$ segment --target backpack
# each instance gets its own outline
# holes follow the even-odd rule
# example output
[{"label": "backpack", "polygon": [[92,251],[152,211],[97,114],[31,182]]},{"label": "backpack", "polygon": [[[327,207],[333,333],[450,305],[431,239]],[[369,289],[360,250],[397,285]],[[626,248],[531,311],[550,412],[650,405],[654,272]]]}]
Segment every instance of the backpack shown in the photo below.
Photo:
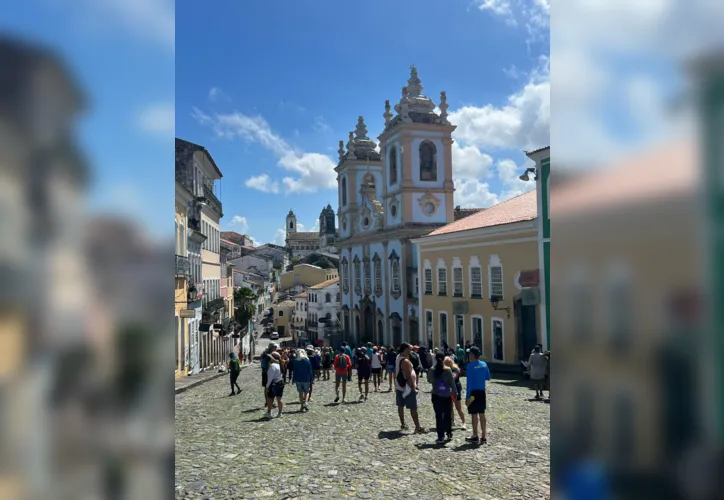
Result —
[{"label": "backpack", "polygon": [[338,358],[338,369],[343,370],[347,369],[347,355],[345,354],[340,354]]},{"label": "backpack", "polygon": [[400,362],[400,365],[398,373],[396,375],[396,380],[399,386],[400,386],[404,388],[407,384],[407,380],[401,367],[402,362]]},{"label": "backpack", "polygon": [[230,371],[234,372],[238,372],[242,369],[241,368],[240,362],[238,358],[233,358],[229,363],[229,367]]},{"label": "backpack", "polygon": [[451,393],[451,389],[442,376],[441,376],[436,379],[433,389],[433,394],[442,397],[449,397]]},{"label": "backpack", "polygon": [[416,372],[420,370],[421,366],[420,359],[418,354],[413,352],[411,356],[411,361],[413,368]]}]

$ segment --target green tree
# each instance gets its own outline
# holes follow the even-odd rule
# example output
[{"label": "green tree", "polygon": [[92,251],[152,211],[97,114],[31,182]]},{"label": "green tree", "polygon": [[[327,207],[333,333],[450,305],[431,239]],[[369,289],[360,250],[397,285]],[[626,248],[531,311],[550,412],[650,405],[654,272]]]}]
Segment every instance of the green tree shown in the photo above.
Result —
[{"label": "green tree", "polygon": [[259,297],[259,296],[250,289],[241,287],[234,290],[234,302],[235,308],[234,317],[235,321],[243,327],[248,324],[248,322],[254,315],[256,311],[256,306],[255,304]]}]

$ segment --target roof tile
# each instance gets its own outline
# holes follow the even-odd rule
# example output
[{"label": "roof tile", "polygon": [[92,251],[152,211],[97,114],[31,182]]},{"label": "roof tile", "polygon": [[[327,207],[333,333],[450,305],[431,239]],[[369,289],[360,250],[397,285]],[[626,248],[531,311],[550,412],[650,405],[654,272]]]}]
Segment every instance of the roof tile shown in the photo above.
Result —
[{"label": "roof tile", "polygon": [[322,289],[332,285],[339,282],[339,277],[335,277],[335,278],[325,281],[316,285],[310,287],[310,289],[315,290]]},{"label": "roof tile", "polygon": [[432,231],[426,236],[434,236],[490,227],[519,222],[534,220],[537,216],[537,202],[536,189],[528,192],[498,204]]}]

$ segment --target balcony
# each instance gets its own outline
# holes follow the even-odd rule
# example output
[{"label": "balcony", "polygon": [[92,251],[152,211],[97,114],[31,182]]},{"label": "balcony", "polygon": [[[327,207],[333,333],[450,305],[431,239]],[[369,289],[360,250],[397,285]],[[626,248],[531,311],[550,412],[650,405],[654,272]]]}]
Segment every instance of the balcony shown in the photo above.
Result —
[{"label": "balcony", "polygon": [[207,201],[209,207],[215,211],[221,217],[223,217],[222,205],[220,201],[214,194],[211,188],[204,184],[203,188],[204,196]]},{"label": "balcony", "polygon": [[218,311],[225,306],[225,301],[223,297],[220,297],[208,302],[204,307],[203,312],[213,313]]},{"label": "balcony", "polygon": [[180,278],[188,278],[190,274],[190,263],[188,257],[176,255],[175,258],[175,277]]}]

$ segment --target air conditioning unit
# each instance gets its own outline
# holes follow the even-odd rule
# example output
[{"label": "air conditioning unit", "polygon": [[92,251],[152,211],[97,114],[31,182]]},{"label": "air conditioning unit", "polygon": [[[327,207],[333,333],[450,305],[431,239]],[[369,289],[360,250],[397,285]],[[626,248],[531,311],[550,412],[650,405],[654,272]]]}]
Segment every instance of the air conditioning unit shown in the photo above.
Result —
[{"label": "air conditioning unit", "polygon": [[540,292],[539,287],[525,287],[527,288],[522,288],[520,296],[521,304],[524,306],[534,306],[540,304]]}]

